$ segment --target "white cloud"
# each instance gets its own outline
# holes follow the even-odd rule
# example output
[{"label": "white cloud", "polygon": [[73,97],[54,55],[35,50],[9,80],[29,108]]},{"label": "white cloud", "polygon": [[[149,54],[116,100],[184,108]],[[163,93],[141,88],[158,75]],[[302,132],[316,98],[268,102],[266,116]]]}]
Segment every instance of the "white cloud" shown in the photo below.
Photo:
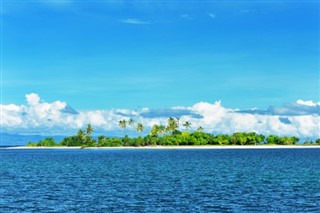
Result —
[{"label": "white cloud", "polygon": [[221,101],[218,101],[213,104],[212,104],[205,102],[201,102],[196,104],[189,108],[190,109],[204,117],[202,119],[203,125],[209,127],[210,129],[221,121],[221,119],[227,115],[228,112],[229,111],[221,106]]},{"label": "white cloud", "polygon": [[313,100],[304,101],[299,99],[296,103],[300,105],[311,106],[311,107],[320,106],[320,102],[316,102],[318,103],[311,101]]},{"label": "white cloud", "polygon": [[40,98],[38,95],[39,94],[32,93],[31,94],[27,94],[26,97],[28,104],[32,105],[36,105],[38,102],[39,104]]},{"label": "white cloud", "polygon": [[255,108],[246,110],[237,110],[238,113],[261,114],[268,115],[287,115],[285,116],[292,115],[290,116],[299,115],[312,115],[310,114],[320,115],[320,102],[316,103],[317,102],[309,101],[297,100],[296,103],[288,103],[284,104],[281,106],[272,106],[267,109],[259,109]]},{"label": "white cloud", "polygon": [[128,24],[139,24],[137,25],[146,24],[150,24],[150,22],[145,21],[137,19],[129,18],[127,19],[121,20],[120,22]]},{"label": "white cloud", "polygon": [[[74,134],[78,128],[84,128],[86,124],[91,123],[98,134],[106,134],[114,136],[121,132],[118,126],[118,120],[133,118],[137,122],[143,123],[146,128],[146,132],[155,124],[167,124],[167,117],[174,116],[180,117],[180,125],[186,121],[190,121],[194,130],[201,125],[208,132],[231,134],[238,131],[252,131],[266,135],[270,134],[283,135],[295,135],[301,137],[320,137],[320,125],[319,114],[313,113],[314,109],[318,109],[319,103],[308,101],[299,100],[293,105],[288,105],[289,108],[295,107],[295,114],[285,116],[278,114],[249,113],[241,112],[237,109],[232,109],[223,107],[220,100],[214,103],[200,102],[188,107],[184,106],[180,106],[159,110],[144,108],[140,110],[121,109],[82,111],[77,112],[65,103],[67,102],[57,101],[50,103],[42,101],[38,94],[32,93],[25,96],[27,104],[19,106],[14,104],[4,105],[0,105],[2,118],[1,123],[3,132],[14,133],[42,134],[46,135],[55,134]],[[305,113],[300,115],[297,110],[301,110]],[[134,133],[134,127],[127,128]],[[298,105],[306,106],[299,108]],[[304,108],[307,107],[308,111]]]}]

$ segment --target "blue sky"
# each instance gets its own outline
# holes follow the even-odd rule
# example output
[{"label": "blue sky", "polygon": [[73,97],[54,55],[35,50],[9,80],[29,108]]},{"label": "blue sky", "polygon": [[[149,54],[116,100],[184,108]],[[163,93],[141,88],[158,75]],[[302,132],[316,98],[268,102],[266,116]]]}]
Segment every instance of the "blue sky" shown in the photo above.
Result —
[{"label": "blue sky", "polygon": [[42,1],[36,2],[3,1],[2,6],[2,24],[3,51],[2,80],[2,104],[24,104],[24,95],[32,92],[39,93],[45,101],[65,100],[74,107],[81,110],[123,108],[135,109],[145,107],[162,109],[173,106],[189,106],[198,102],[221,100],[225,106],[236,108],[266,107],[294,102],[298,99],[319,101],[319,5],[318,1],[294,2],[213,2],[201,3],[197,2],[161,1],[154,2],[144,1],[113,2],[101,1],[93,3],[70,1]]},{"label": "blue sky", "polygon": [[[188,121],[192,122],[192,130],[202,125],[206,132],[231,134],[240,131],[253,131],[264,134],[293,135],[303,138],[319,138],[320,93],[319,82],[319,1],[287,1],[257,2],[250,1],[234,2],[208,1],[200,3],[196,1],[81,1],[2,1],[2,75],[1,132],[25,134],[56,135],[69,135],[91,123],[95,130],[95,134],[105,134],[111,136],[122,136],[122,131],[118,125],[119,120],[132,118],[146,127],[145,135],[154,124],[166,124],[169,116],[179,116],[182,123]],[[133,127],[128,132],[132,135],[136,134]]]}]

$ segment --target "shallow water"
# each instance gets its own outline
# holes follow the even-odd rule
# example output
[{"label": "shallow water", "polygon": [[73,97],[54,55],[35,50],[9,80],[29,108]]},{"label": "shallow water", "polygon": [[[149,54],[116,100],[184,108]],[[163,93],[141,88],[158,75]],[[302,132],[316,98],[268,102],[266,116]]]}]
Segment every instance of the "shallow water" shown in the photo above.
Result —
[{"label": "shallow water", "polygon": [[271,212],[320,212],[320,149],[301,149],[207,150],[34,150],[1,150],[0,212],[213,212],[235,212],[260,211]]}]

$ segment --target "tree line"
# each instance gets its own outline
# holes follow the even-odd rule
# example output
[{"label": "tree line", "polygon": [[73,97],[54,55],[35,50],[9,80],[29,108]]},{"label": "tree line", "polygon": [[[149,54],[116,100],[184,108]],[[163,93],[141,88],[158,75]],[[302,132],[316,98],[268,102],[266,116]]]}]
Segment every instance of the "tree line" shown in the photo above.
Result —
[{"label": "tree line", "polygon": [[[259,145],[263,144],[276,145],[296,145],[300,139],[295,136],[290,137],[288,136],[279,137],[281,136],[271,135],[266,136],[252,132],[237,132],[230,135],[224,134],[218,134],[214,135],[209,133],[204,132],[204,128],[200,126],[194,131],[190,131],[192,124],[188,121],[182,124],[186,131],[179,131],[180,123],[180,118],[176,118],[170,117],[167,122],[167,125],[153,125],[151,129],[147,135],[143,137],[141,134],[146,129],[142,123],[135,123],[133,119],[126,120],[124,119],[119,121],[118,126],[123,129],[123,137],[109,137],[102,135],[98,136],[95,140],[92,136],[94,130],[91,124],[88,124],[85,129],[79,129],[74,136],[65,137],[60,143],[56,142],[51,136],[37,142],[39,143],[29,142],[26,146],[70,146],[93,147],[103,147],[126,146],[153,146],[158,145],[163,146],[196,145]],[[129,127],[134,127],[137,133],[141,135],[137,137],[129,137],[126,133],[126,129]],[[304,145],[320,145],[320,140],[319,138],[314,141],[310,140],[305,140]]]}]

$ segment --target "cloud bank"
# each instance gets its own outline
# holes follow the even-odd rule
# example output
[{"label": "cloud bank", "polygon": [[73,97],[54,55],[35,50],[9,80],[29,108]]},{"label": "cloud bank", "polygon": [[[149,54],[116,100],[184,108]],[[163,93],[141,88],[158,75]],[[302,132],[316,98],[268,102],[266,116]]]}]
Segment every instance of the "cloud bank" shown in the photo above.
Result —
[{"label": "cloud bank", "polygon": [[[121,135],[122,130],[118,126],[118,120],[131,118],[145,125],[145,135],[154,124],[166,124],[168,117],[180,117],[180,124],[190,120],[194,129],[200,126],[204,128],[206,132],[232,134],[233,132],[246,131],[252,131],[266,135],[270,134],[281,135],[295,135],[301,137],[305,137],[316,138],[320,137],[319,125],[320,107],[320,102],[297,100],[296,103],[288,104],[278,107],[270,107],[265,110],[254,109],[246,110],[233,109],[223,107],[220,101],[214,103],[202,102],[197,103],[192,106],[178,106],[167,109],[153,109],[143,108],[139,110],[123,109],[98,110],[86,111],[78,111],[74,109],[65,102],[57,100],[51,103],[43,102],[38,94],[32,93],[26,95],[26,105],[14,105],[16,104],[1,105],[1,122],[2,132],[26,134],[41,134],[45,135],[56,134],[74,134],[77,129],[85,127],[88,122],[92,124],[98,134],[104,134],[112,136]],[[134,133],[134,128],[129,128],[129,132]],[[182,124],[180,129],[183,130]]]},{"label": "cloud bank", "polygon": [[285,104],[282,106],[271,106],[267,109],[266,110],[254,109],[242,110],[238,110],[238,113],[260,114],[265,115],[283,115],[288,116],[305,115],[309,115],[313,114],[320,115],[320,103],[314,103],[313,101],[309,101],[297,100],[297,102],[295,103],[289,103]]}]

